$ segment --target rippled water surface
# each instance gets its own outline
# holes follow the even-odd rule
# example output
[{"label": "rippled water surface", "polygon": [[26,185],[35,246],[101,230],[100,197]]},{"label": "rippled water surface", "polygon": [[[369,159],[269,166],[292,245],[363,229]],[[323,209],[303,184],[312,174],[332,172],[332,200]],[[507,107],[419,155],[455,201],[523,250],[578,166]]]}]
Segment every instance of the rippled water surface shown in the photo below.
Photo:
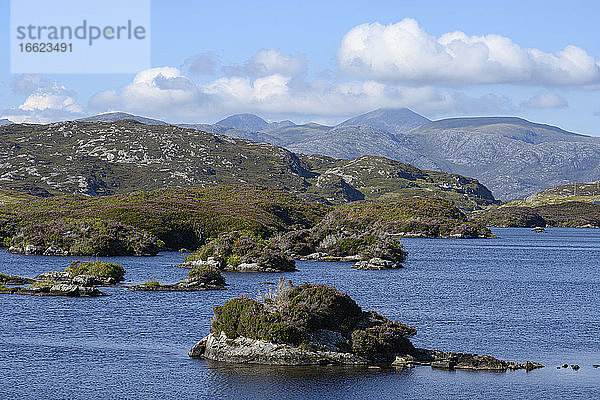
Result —
[{"label": "rippled water surface", "polygon": [[[0,398],[105,399],[139,398],[282,399],[415,399],[527,398],[531,399],[600,398],[600,370],[591,366],[600,363],[600,230],[549,229],[547,234],[537,234],[525,229],[496,229],[497,240],[452,240],[404,239],[409,256],[404,269],[391,271],[358,271],[343,263],[298,262],[298,272],[281,274],[227,274],[228,290],[190,293],[151,293],[131,292],[118,287],[102,289],[111,296],[88,299],[0,295]],[[548,367],[528,373],[521,371],[502,373],[446,372],[419,366],[410,371],[347,369],[331,367],[306,368],[239,366],[188,359],[188,349],[208,332],[213,307],[243,293],[252,296],[267,288],[264,282],[276,282],[281,275],[296,283],[324,282],[347,292],[365,309],[373,309],[393,319],[416,325],[419,332],[412,342],[419,347],[490,354],[504,359],[522,361],[529,359],[541,362]],[[125,285],[152,280],[174,282],[184,278],[187,271],[169,266],[183,261],[181,253],[165,253],[153,258],[115,257],[106,259],[122,263],[127,271]],[[48,270],[64,269],[72,258],[10,255],[0,252],[0,272],[30,277]],[[581,371],[557,370],[556,366],[565,362],[581,364]]]}]

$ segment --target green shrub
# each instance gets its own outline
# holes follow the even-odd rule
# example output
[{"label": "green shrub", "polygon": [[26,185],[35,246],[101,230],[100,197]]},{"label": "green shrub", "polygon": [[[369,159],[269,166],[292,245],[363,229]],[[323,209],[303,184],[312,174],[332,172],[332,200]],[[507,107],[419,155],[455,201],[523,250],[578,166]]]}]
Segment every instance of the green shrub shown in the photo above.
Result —
[{"label": "green shrub", "polygon": [[221,272],[215,268],[211,267],[199,267],[201,268],[196,268],[189,270],[188,277],[192,279],[198,279],[215,284],[219,284],[220,285],[225,284],[225,279]]},{"label": "green shrub", "polygon": [[305,327],[306,330],[311,331],[319,329],[325,329],[339,331],[343,333],[349,332],[362,316],[362,309],[346,294],[340,292],[333,288],[320,284],[305,284],[295,287],[286,294],[285,306],[281,312],[289,323],[293,325]]},{"label": "green shrub", "polygon": [[163,286],[157,281],[148,281],[143,284],[144,286],[153,287],[158,287]]},{"label": "green shrub", "polygon": [[412,327],[407,326],[399,323],[389,321],[389,322],[364,329],[354,330],[351,335],[352,347],[352,352],[367,358],[375,358],[378,354],[401,353],[409,353],[415,349],[408,338],[416,334],[416,330]]},{"label": "green shrub", "polygon": [[125,272],[124,268],[120,264],[97,261],[86,261],[82,262],[78,261],[74,261],[66,270],[72,277],[79,275],[89,275],[104,278],[111,278],[117,281],[123,280]]}]

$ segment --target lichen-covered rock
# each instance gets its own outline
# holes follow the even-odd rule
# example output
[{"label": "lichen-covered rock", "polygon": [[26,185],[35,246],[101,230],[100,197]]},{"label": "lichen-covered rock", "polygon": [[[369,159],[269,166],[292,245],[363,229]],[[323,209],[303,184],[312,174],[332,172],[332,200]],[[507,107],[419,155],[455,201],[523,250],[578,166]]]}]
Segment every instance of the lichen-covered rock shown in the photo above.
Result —
[{"label": "lichen-covered rock", "polygon": [[58,284],[54,282],[49,282],[46,284],[43,282],[39,283],[26,287],[20,287],[4,288],[7,290],[0,290],[0,293],[2,293],[37,296],[53,296],[76,297],[92,297],[105,296],[106,294],[94,287],[88,287],[71,284]]},{"label": "lichen-covered rock", "polygon": [[267,341],[240,337],[230,340],[224,333],[218,334],[211,333],[189,351],[188,355],[193,358],[200,358],[237,363],[266,364],[277,365],[367,365],[369,360],[350,353],[343,353],[335,351],[317,350],[312,350],[285,344],[278,344]]}]

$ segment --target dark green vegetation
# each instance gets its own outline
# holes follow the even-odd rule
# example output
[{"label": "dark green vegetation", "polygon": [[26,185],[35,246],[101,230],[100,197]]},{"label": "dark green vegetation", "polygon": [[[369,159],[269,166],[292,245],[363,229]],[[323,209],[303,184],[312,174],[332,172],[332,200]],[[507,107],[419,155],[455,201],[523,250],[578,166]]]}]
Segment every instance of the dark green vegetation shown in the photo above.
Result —
[{"label": "dark green vegetation", "polygon": [[12,252],[29,254],[68,255],[152,255],[163,249],[200,248],[201,259],[212,256],[232,265],[249,262],[286,265],[284,256],[305,255],[318,250],[341,256],[363,254],[368,257],[367,251],[401,254],[391,236],[412,235],[434,237],[468,237],[489,236],[489,230],[467,221],[463,213],[449,202],[435,198],[415,197],[382,201],[363,201],[347,203],[336,208],[320,203],[309,203],[285,190],[245,184],[212,186],[202,189],[173,188],[119,195],[93,197],[78,195],[57,196],[44,198],[32,197],[27,200],[9,203],[0,208],[0,237]]},{"label": "dark green vegetation", "polygon": [[243,231],[260,238],[270,237],[273,233],[300,227],[310,227],[323,217],[330,208],[324,205],[307,203],[284,190],[240,184],[213,186],[203,189],[186,189],[174,188],[112,196],[94,197],[74,195],[45,198],[34,198],[25,202],[6,205],[0,211],[0,232],[6,244],[11,246],[11,251],[24,253],[39,254],[43,253],[73,255],[154,255],[162,248],[196,248],[203,244],[207,238],[216,237],[222,232]]},{"label": "dark green vegetation", "polygon": [[222,268],[234,269],[243,264],[259,264],[261,268],[265,268],[282,271],[295,271],[295,261],[283,254],[275,240],[262,238],[247,232],[234,231],[220,234],[219,236],[209,241],[194,253],[189,256],[185,261],[206,260],[210,257],[214,258]]},{"label": "dark green vegetation", "polygon": [[91,195],[108,195],[175,186],[194,188],[218,184],[248,184],[271,186],[288,190],[302,198],[334,204],[363,199],[392,198],[420,195],[444,198],[467,210],[490,204],[494,200],[490,192],[476,180],[439,172],[423,171],[407,164],[378,157],[365,156],[352,160],[340,160],[323,156],[306,156],[293,153],[280,147],[227,137],[169,125],[146,125],[129,120],[114,122],[64,122],[46,125],[13,124],[0,127],[0,174],[10,177],[11,181],[3,181],[1,189],[18,182],[31,193],[77,193]]},{"label": "dark green vegetation", "polygon": [[229,265],[235,267],[242,263],[258,263],[271,266],[280,266],[276,269],[287,270],[294,270],[293,260],[314,253],[326,253],[329,259],[356,256],[363,260],[374,258],[380,258],[398,263],[403,263],[407,255],[397,238],[406,236],[464,238],[492,237],[491,232],[483,224],[468,221],[466,215],[450,203],[443,200],[427,198],[410,198],[397,200],[354,202],[339,206],[328,213],[317,223],[311,227],[280,232],[266,239],[242,232],[227,232],[208,242],[186,260],[188,261],[205,260],[212,256],[221,265]]},{"label": "dark green vegetation", "polygon": [[224,333],[229,339],[244,337],[299,346],[314,347],[313,335],[322,329],[342,334],[344,342],[340,345],[347,351],[371,359],[377,359],[393,353],[409,352],[414,349],[408,338],[416,334],[416,328],[392,321],[374,312],[365,312],[346,294],[324,285],[306,284],[299,286],[280,287],[277,293],[261,302],[245,297],[240,297],[230,300],[223,305],[215,307],[211,333],[216,334]]},{"label": "dark green vegetation", "polygon": [[563,227],[568,228],[591,227],[600,227],[600,205],[581,202],[567,202],[555,204],[531,207],[507,206],[490,208],[489,210],[475,212],[471,217],[476,221],[487,226],[502,227]]},{"label": "dark green vegetation", "polygon": [[189,271],[188,276],[191,279],[196,279],[201,280],[207,283],[218,285],[225,285],[225,279],[219,270],[211,267],[202,267],[200,268],[194,268]]},{"label": "dark green vegetation", "polygon": [[72,277],[80,275],[87,275],[100,278],[111,278],[116,282],[123,280],[125,274],[125,270],[122,265],[115,263],[110,263],[98,261],[73,261],[65,271]]}]

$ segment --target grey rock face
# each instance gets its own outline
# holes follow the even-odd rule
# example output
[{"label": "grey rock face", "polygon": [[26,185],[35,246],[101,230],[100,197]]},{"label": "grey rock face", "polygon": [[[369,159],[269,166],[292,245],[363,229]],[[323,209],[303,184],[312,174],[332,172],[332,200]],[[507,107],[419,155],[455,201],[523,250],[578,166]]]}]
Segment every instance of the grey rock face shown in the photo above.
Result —
[{"label": "grey rock face", "polygon": [[368,363],[366,359],[349,353],[342,353],[331,351],[310,351],[299,348],[281,344],[276,344],[260,340],[255,340],[241,337],[234,339],[228,339],[223,333],[218,336],[211,334],[194,346],[187,355],[193,358],[203,358],[218,361],[255,364],[286,365],[364,365]]}]

